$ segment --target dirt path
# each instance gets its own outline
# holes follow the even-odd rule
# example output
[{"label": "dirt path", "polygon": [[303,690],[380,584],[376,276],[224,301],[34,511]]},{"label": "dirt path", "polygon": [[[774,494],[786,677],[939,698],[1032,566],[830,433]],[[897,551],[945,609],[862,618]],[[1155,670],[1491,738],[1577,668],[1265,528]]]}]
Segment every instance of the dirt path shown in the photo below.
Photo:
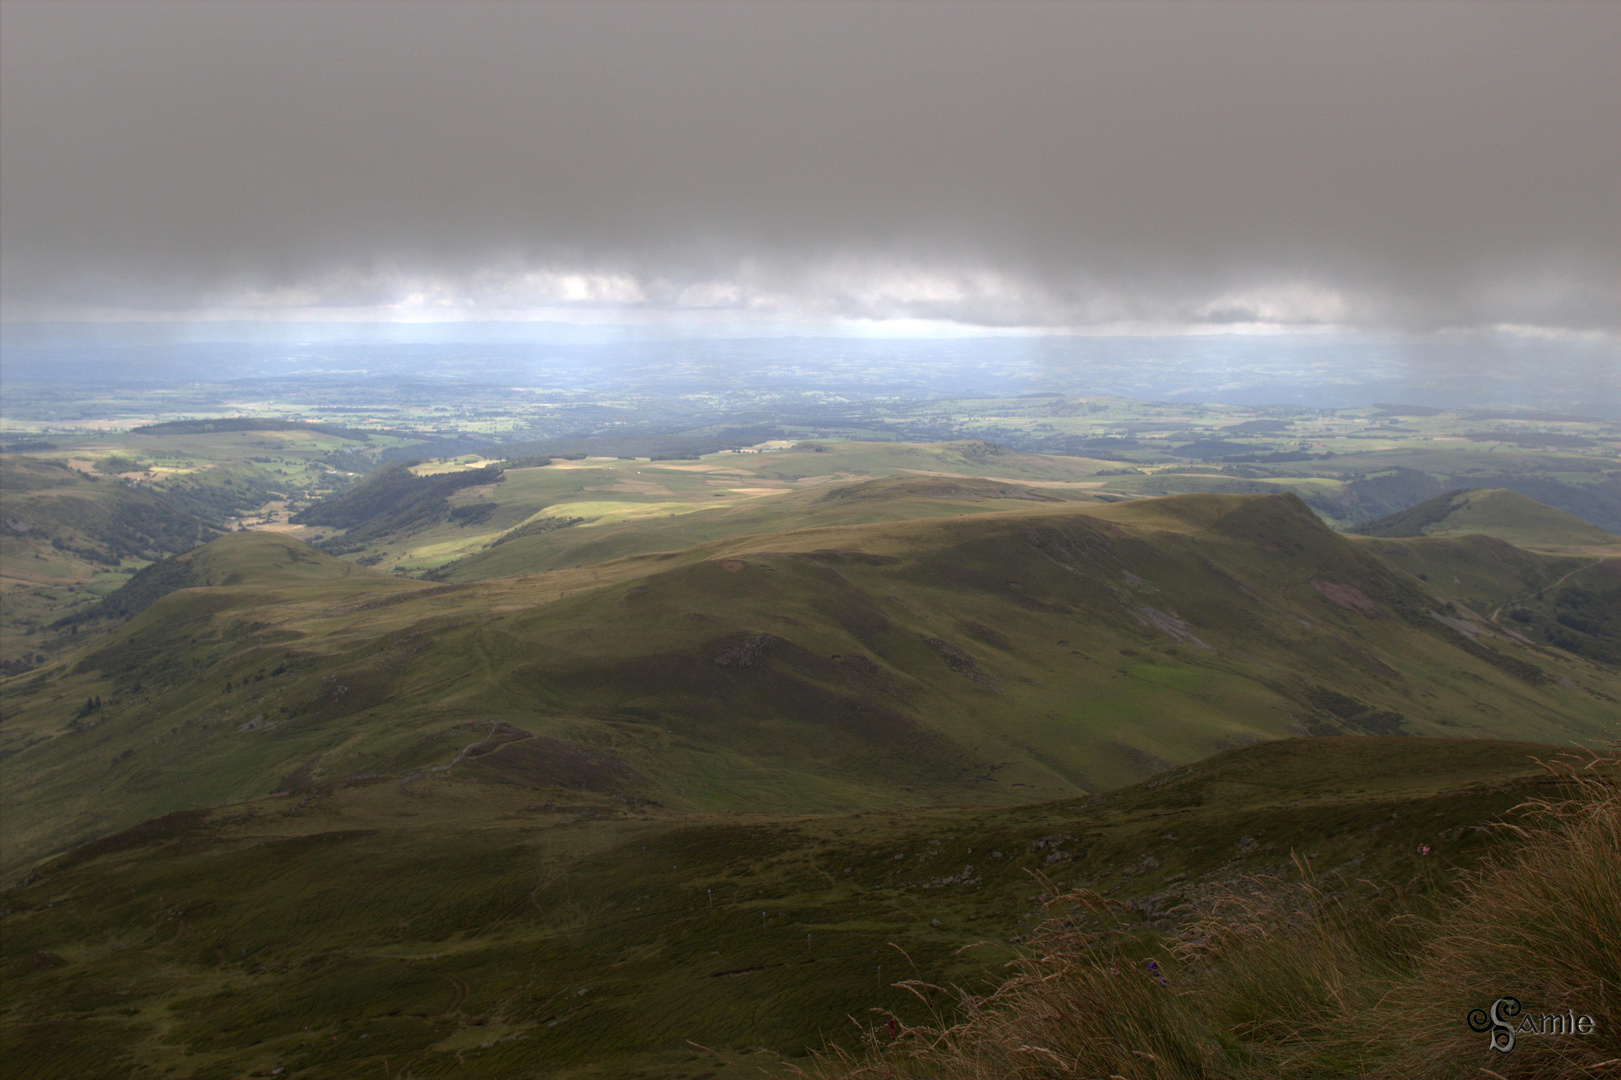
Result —
[{"label": "dirt path", "polygon": [[400,782],[402,788],[416,780],[449,770],[466,759],[469,754],[493,740],[501,726],[501,721],[490,721],[490,731],[485,737],[467,745],[449,763],[427,767],[402,778]]},{"label": "dirt path", "polygon": [[1571,571],[1556,581],[1535,591],[1518,601],[1511,601],[1500,606],[1491,613],[1490,622],[1497,623],[1500,612],[1506,607],[1514,605],[1558,587],[1575,575],[1607,561],[1608,557],[1602,557],[1594,562]]}]

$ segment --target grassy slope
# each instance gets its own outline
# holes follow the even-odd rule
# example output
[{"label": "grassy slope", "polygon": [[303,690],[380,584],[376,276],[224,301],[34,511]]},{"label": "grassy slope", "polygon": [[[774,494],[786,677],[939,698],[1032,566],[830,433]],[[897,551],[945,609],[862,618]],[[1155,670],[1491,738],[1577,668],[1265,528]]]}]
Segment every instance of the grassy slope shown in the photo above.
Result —
[{"label": "grassy slope", "polygon": [[[1238,749],[1101,798],[998,809],[942,808],[815,818],[728,814],[685,816],[603,800],[538,805],[532,794],[450,775],[413,784],[359,783],[169,817],[71,854],[3,895],[5,995],[0,1030],[11,1077],[114,1077],[325,1076],[401,1075],[727,1077],[773,1073],[829,1038],[849,1045],[877,1007],[922,1020],[923,1007],[892,984],[903,977],[984,987],[1040,918],[1038,873],[1124,901],[1128,920],[1149,939],[1202,912],[1247,873],[1291,874],[1290,851],[1309,857],[1327,889],[1351,891],[1353,879],[1448,881],[1445,869],[1469,860],[1490,836],[1475,828],[1543,790],[1533,759],[1554,749],[1485,740],[1298,739]],[[733,1068],[693,1049],[688,1039],[722,1052]],[[1413,856],[1419,842],[1435,847],[1428,861]]]},{"label": "grassy slope", "polygon": [[[1390,731],[1564,740],[1615,735],[1616,671],[1517,643],[1457,613],[1455,630],[1426,614],[1445,602],[1326,528],[1295,499],[1198,496],[1109,506],[1037,502],[1013,513],[788,531],[518,578],[445,586],[362,573],[274,583],[260,578],[172,594],[73,663],[6,683],[5,861],[12,871],[39,855],[164,812],[360,774],[400,775],[445,764],[495,720],[537,737],[501,746],[479,765],[518,783],[623,793],[690,810],[753,809],[812,812],[965,800],[1002,804],[1110,788],[1227,746],[1299,732]],[[104,709],[83,719],[72,712],[89,694],[103,697]],[[198,559],[246,560],[224,543]]]},{"label": "grassy slope", "polygon": [[1587,556],[1542,554],[1517,547],[1505,541],[1478,532],[1449,537],[1373,538],[1355,541],[1385,562],[1420,580],[1426,588],[1488,616],[1500,606],[1529,598],[1584,567],[1594,566],[1595,558]]},{"label": "grassy slope", "polygon": [[1484,535],[1474,534],[1448,539],[1369,540],[1364,543],[1383,560],[1425,581],[1427,586],[1482,615],[1497,632],[1518,635],[1519,640],[1551,646],[1602,665],[1621,664],[1621,557],[1549,556],[1530,553]]},{"label": "grassy slope", "polygon": [[328,556],[297,540],[265,532],[243,532],[222,537],[179,558],[190,565],[198,584],[210,587],[255,586],[278,588],[297,588],[324,585],[351,578],[374,582],[378,577],[345,561]]},{"label": "grassy slope", "polygon": [[1388,538],[1428,536],[1453,537],[1474,534],[1490,536],[1526,549],[1621,554],[1621,538],[1567,513],[1542,504],[1515,492],[1502,489],[1452,491],[1356,529],[1359,534]]}]

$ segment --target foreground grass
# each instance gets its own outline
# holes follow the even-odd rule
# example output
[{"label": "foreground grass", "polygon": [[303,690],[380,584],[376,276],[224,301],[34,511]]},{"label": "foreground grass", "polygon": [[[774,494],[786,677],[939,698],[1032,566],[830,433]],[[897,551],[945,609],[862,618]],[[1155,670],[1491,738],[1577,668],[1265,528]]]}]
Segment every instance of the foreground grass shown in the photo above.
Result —
[{"label": "foreground grass", "polygon": [[[1482,827],[1524,801],[1558,795],[1531,759],[1554,749],[1482,740],[1333,738],[1290,740],[1241,748],[1101,797],[1009,808],[962,807],[822,816],[675,813],[658,807],[439,776],[414,782],[366,781],[158,819],[45,864],[27,883],[0,893],[0,1050],[8,1077],[237,1077],[283,1070],[281,1077],[573,1077],[786,1075],[824,1045],[855,1045],[875,1015],[921,1033],[951,1006],[918,985],[959,986],[984,995],[1020,957],[1034,977],[1062,945],[1059,922],[1030,940],[1043,918],[1041,891],[1095,900],[1083,940],[1073,939],[1064,971],[1088,973],[1064,1014],[1141,1020],[1100,1004],[1125,992],[1179,1017],[1185,983],[1247,940],[1208,933],[1211,957],[1175,957],[1167,944],[1259,881],[1290,875],[1294,850],[1325,868],[1320,897],[1351,912],[1382,901],[1355,880],[1405,880],[1432,863],[1437,886],[1508,836]],[[1175,988],[1164,993],[1137,965],[1157,956]],[[1237,1045],[1271,1053],[1259,1027],[1230,1035]],[[1098,943],[1114,950],[1119,967],[1087,965]],[[1189,1052],[1210,1052],[1204,1027],[1192,1029]],[[1171,1052],[1122,1029],[1122,1043]]]},{"label": "foreground grass", "polygon": [[[1586,756],[1549,764],[1561,794],[1521,804],[1505,844],[1462,873],[1455,894],[1426,874],[1397,889],[1365,882],[1347,893],[1313,877],[1305,861],[1294,885],[1254,876],[1213,911],[1155,944],[1131,933],[1118,904],[1088,889],[1053,895],[1033,955],[1014,962],[1014,974],[988,995],[961,993],[955,1009],[937,1009],[931,1022],[908,1027],[899,1019],[870,1031],[862,1053],[830,1052],[820,1062],[821,1075],[878,1080],[1107,1077],[1131,1080],[1297,1077],[1441,1078],[1486,1076],[1538,1078],[1614,1077],[1621,1067],[1621,758]],[[1524,1004],[1514,1049],[1498,1053],[1465,1017],[1507,994]],[[1545,1033],[1548,1015],[1592,1016],[1597,1029],[1586,1035]],[[940,988],[919,981],[909,985],[923,1002],[939,1000]]]}]

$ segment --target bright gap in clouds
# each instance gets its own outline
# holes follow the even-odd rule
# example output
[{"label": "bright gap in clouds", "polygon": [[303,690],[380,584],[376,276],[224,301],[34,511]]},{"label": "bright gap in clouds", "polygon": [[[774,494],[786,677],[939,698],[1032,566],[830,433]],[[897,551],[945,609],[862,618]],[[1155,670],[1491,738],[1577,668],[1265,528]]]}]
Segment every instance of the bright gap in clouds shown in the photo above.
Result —
[{"label": "bright gap in clouds", "polygon": [[1169,303],[1098,285],[1080,284],[1059,292],[1046,282],[993,270],[897,266],[869,260],[845,259],[792,275],[747,267],[733,276],[690,280],[590,269],[493,269],[457,276],[406,273],[336,274],[304,285],[217,291],[184,308],[67,304],[30,306],[23,321],[386,323],[390,322],[501,323],[537,322],[750,335],[782,333],[946,336],[1057,333],[1118,334],[1307,332],[1358,327],[1368,322],[1356,301],[1338,290],[1300,281],[1273,282]]}]

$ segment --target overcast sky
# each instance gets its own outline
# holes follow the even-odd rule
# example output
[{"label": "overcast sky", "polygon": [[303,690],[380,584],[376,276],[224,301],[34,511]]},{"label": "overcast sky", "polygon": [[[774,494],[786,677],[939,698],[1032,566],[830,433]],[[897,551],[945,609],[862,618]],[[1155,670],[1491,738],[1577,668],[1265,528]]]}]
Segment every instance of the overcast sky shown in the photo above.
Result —
[{"label": "overcast sky", "polygon": [[1538,3],[654,3],[76,3],[4,1],[0,64],[0,266],[6,319],[119,316],[681,320],[696,325],[927,320],[969,328],[1516,327],[1555,332],[1621,332],[1621,5]]}]

